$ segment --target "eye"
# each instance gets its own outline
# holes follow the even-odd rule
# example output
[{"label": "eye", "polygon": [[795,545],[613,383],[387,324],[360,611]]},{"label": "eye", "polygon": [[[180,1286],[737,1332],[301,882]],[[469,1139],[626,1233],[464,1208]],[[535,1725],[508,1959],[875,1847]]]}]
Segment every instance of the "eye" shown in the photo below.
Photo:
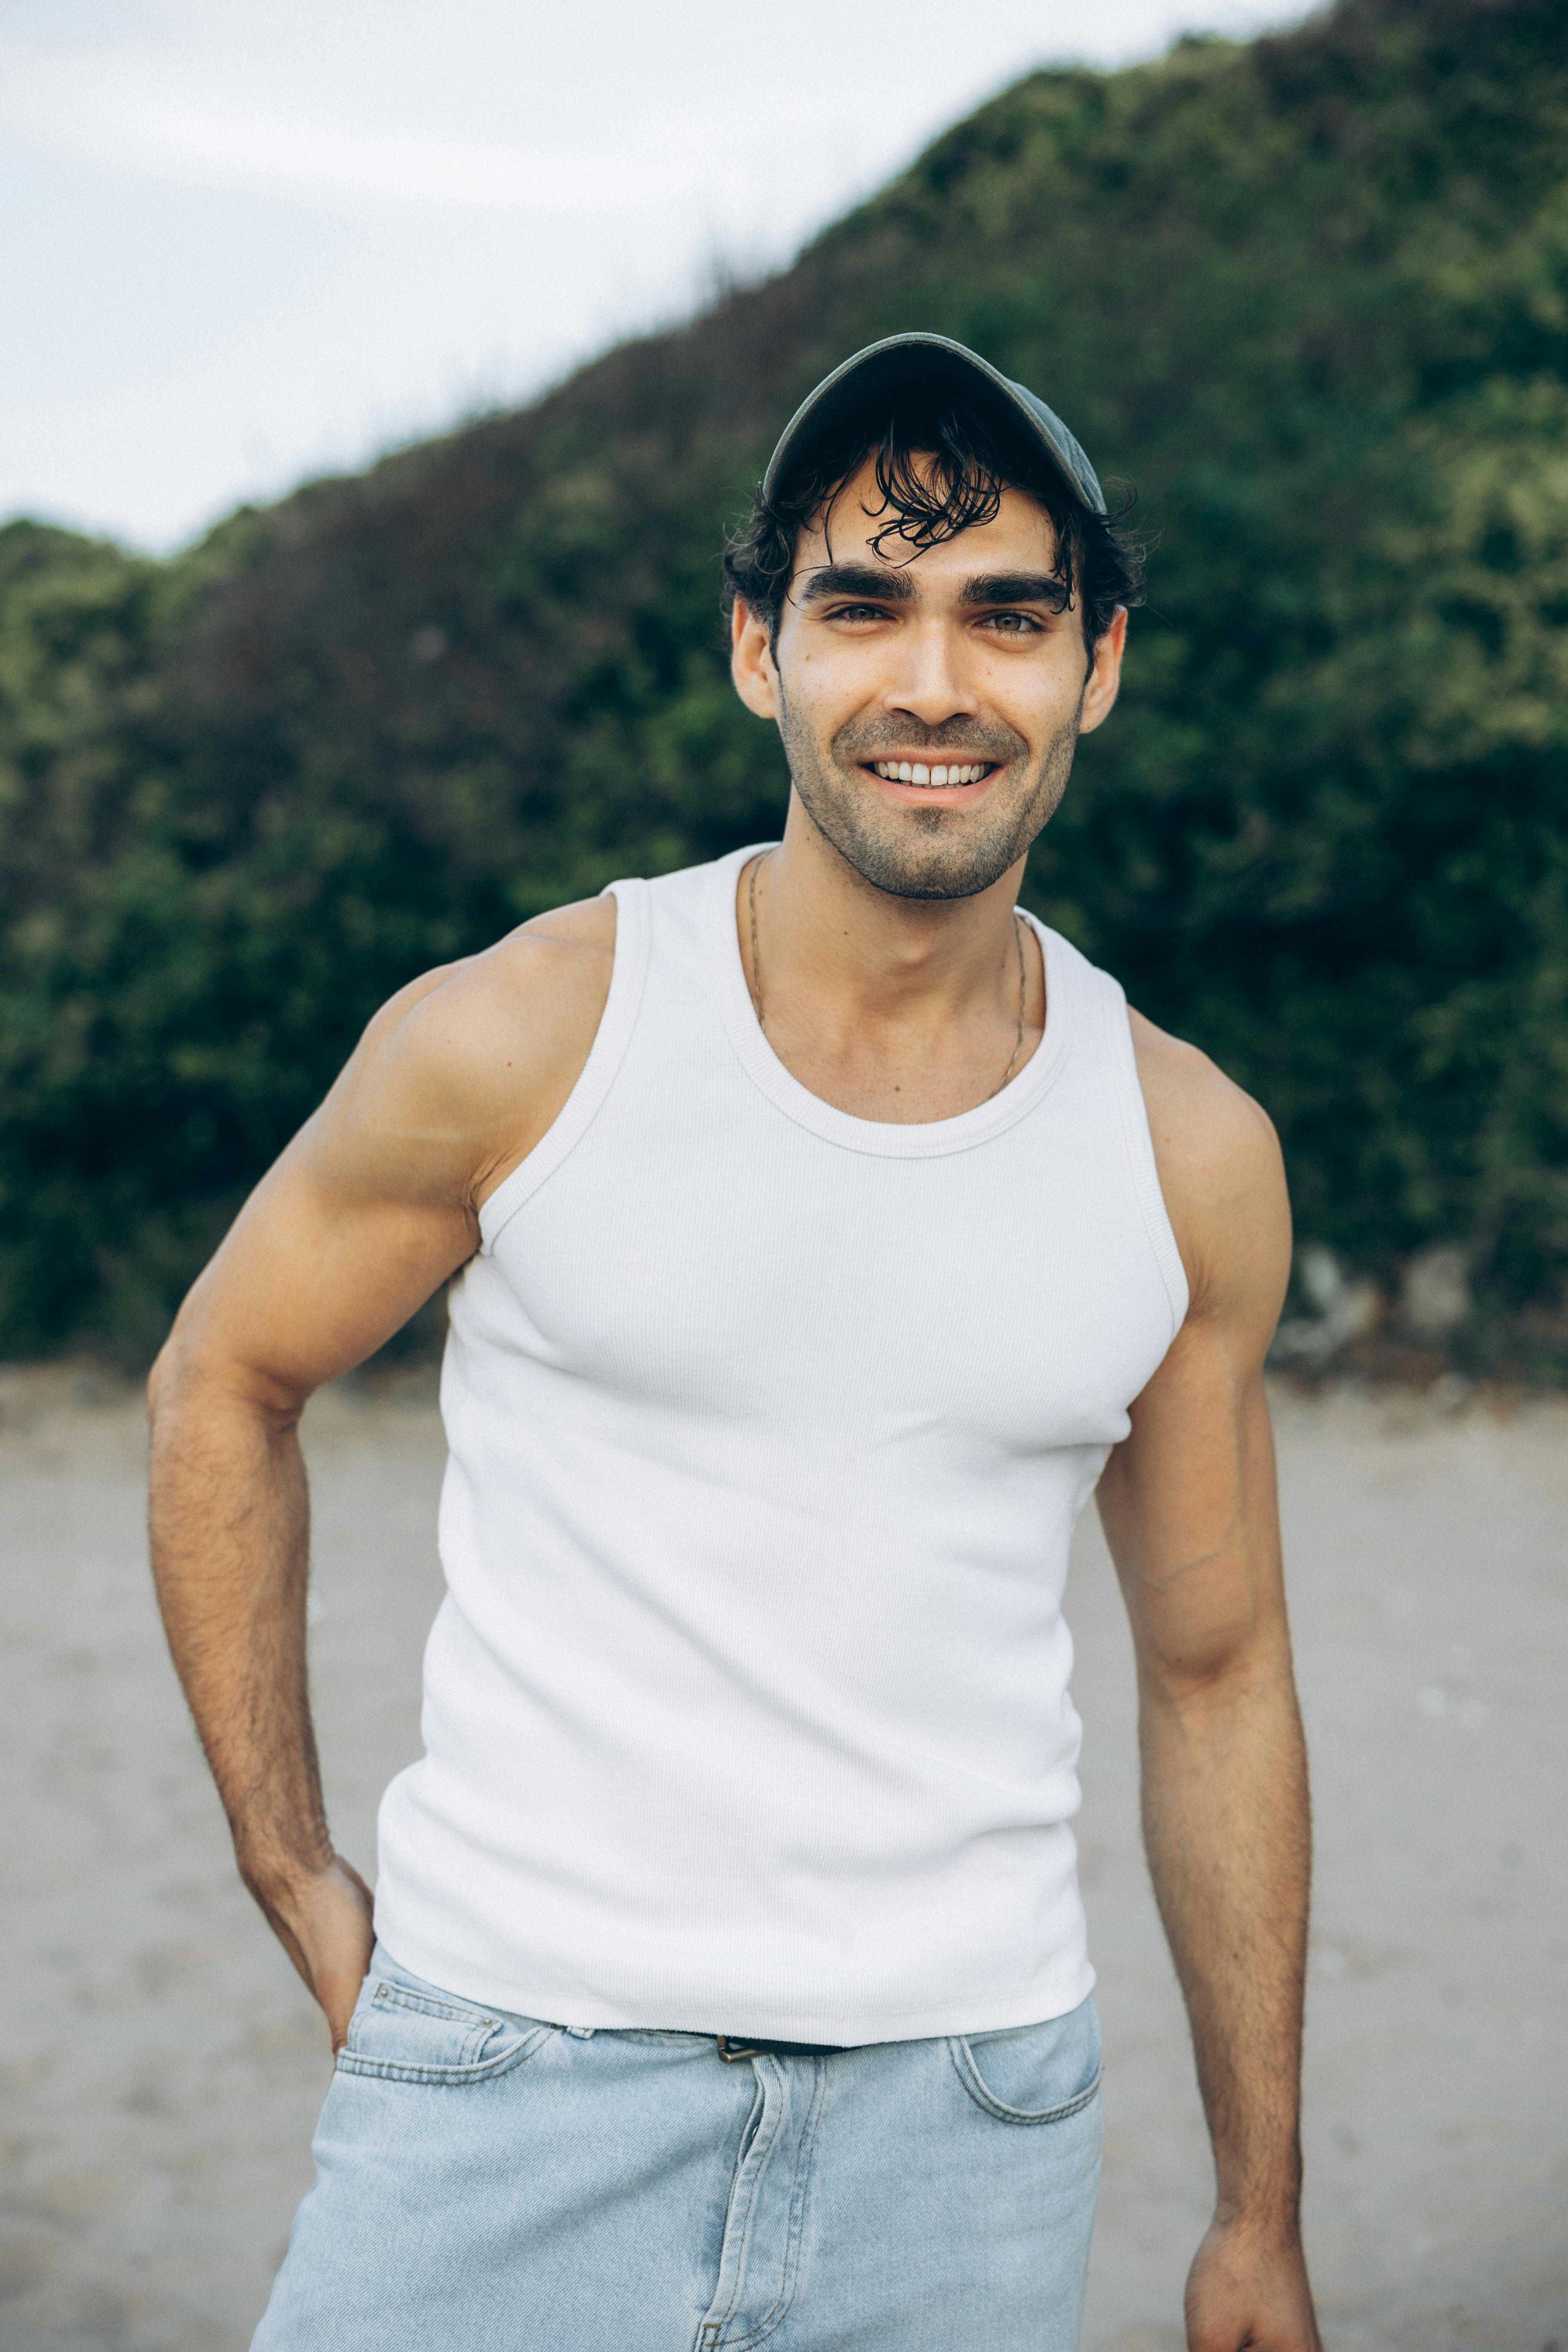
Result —
[{"label": "eye", "polygon": [[1020,637],[1040,634],[1040,625],[1032,615],[1020,612],[999,612],[987,615],[983,625],[999,634]]},{"label": "eye", "polygon": [[862,604],[839,606],[833,609],[828,617],[833,620],[858,623],[868,621],[879,621],[886,617],[882,608],[870,604]]}]

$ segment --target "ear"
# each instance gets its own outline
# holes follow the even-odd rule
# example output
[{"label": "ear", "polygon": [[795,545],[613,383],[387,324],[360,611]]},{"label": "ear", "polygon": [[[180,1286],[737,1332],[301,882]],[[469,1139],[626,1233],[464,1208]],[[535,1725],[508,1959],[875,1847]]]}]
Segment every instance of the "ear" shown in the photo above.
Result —
[{"label": "ear", "polygon": [[1080,712],[1079,733],[1092,731],[1108,717],[1118,697],[1128,620],[1128,608],[1118,605],[1108,627],[1096,643]]},{"label": "ear", "polygon": [[760,717],[776,719],[779,713],[778,683],[767,626],[739,597],[734,602],[731,617],[731,677],[738,695],[748,709]]}]

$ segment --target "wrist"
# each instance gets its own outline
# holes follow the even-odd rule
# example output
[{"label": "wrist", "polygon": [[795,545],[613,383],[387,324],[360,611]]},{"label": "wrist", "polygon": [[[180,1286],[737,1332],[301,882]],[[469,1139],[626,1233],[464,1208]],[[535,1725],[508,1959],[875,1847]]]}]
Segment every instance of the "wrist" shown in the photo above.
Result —
[{"label": "wrist", "polygon": [[261,1908],[270,1916],[289,1917],[309,1909],[313,1894],[331,1874],[337,1859],[329,1843],[301,1850],[283,1850],[274,1845],[258,1847],[236,1841],[236,1858],[241,1880]]},{"label": "wrist", "polygon": [[1223,2194],[1216,2200],[1212,2226],[1214,2231],[1237,2242],[1262,2246],[1288,2247],[1300,2242],[1300,2194],[1293,2191],[1287,2195],[1265,2194],[1228,2197]]},{"label": "wrist", "polygon": [[1300,2235],[1302,2166],[1299,2135],[1293,2126],[1288,2134],[1281,2130],[1268,2134],[1268,2144],[1250,2147],[1246,2161],[1227,2160],[1216,2152],[1215,2226],[1238,2236],[1261,2241],[1291,2241]]}]

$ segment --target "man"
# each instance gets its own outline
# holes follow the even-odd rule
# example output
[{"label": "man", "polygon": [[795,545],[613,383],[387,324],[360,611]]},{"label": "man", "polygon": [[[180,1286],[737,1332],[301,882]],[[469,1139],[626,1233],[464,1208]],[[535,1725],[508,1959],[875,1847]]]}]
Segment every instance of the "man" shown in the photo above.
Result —
[{"label": "man", "polygon": [[[1219,2193],[1187,2294],[1194,2352],[1313,2352],[1318,2343],[1298,2233],[1297,2097],[1309,1833],[1261,1370],[1288,1272],[1288,1204],[1268,1120],[1200,1055],[1128,1012],[1117,985],[1015,907],[1028,847],[1062,798],[1078,738],[1112,709],[1134,577],[1084,453],[1045,404],[942,338],[906,334],[847,361],[791,420],[728,565],[737,691],[781,732],[793,782],[783,841],[559,911],[394,998],[195,1287],[153,1380],[154,1563],[172,1647],[234,1830],[239,1869],[326,2014],[338,2058],[307,2197],[257,2347],[837,2352],[1063,2352],[1077,2342],[1099,2155],[1099,2048],[1070,1831],[1079,1734],[1060,1603],[1071,1525],[1096,1486],[1138,1644],[1148,1853],[1192,2022]],[[296,1427],[310,1391],[363,1360],[452,1276],[441,1548],[448,1587],[426,1659],[425,1755],[386,1793],[375,1902],[330,1845],[304,1677],[307,1501]]]}]

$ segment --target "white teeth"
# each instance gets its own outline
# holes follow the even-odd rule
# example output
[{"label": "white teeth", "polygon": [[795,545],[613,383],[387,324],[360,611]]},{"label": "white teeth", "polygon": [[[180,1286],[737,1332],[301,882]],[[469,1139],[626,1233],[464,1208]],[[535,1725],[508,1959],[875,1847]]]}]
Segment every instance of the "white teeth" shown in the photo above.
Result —
[{"label": "white teeth", "polygon": [[870,763],[878,774],[885,779],[939,789],[979,782],[986,772],[984,763],[926,765],[919,762],[878,761]]}]

